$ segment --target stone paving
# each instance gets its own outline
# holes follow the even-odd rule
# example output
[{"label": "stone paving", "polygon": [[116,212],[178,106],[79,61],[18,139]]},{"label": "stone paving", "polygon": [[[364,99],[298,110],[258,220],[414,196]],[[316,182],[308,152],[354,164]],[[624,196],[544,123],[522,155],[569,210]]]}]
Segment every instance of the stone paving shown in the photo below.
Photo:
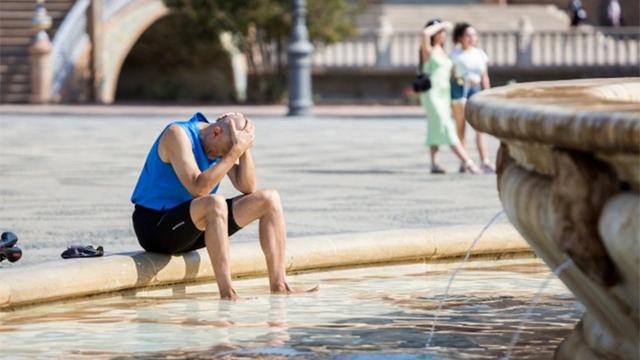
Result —
[{"label": "stone paving", "polygon": [[[254,117],[257,133],[254,155],[256,160],[259,188],[278,188],[283,201],[289,237],[477,223],[479,229],[501,209],[493,175],[474,176],[455,172],[459,164],[449,149],[442,149],[442,162],[451,172],[444,175],[430,175],[427,150],[424,145],[426,120],[411,109],[409,117],[390,110],[386,116],[358,116],[357,111],[321,116],[314,119],[291,119],[283,116],[265,115]],[[180,118],[156,113],[151,116],[121,113],[114,115],[106,111],[98,115],[87,112],[49,114],[0,112],[0,231],[12,230],[18,234],[24,253],[23,259],[14,264],[0,262],[0,267],[14,267],[60,258],[59,254],[70,244],[101,244],[108,253],[139,250],[131,224],[132,206],[129,199],[150,145],[166,123],[173,119],[190,118],[192,109],[186,109]],[[257,225],[253,224],[235,235],[232,241],[257,241]],[[235,196],[235,192],[226,178],[221,188],[224,196]],[[490,152],[494,155],[498,144],[495,139],[489,139]],[[471,146],[471,154],[476,157],[475,147]],[[206,113],[212,119],[218,113]]]}]

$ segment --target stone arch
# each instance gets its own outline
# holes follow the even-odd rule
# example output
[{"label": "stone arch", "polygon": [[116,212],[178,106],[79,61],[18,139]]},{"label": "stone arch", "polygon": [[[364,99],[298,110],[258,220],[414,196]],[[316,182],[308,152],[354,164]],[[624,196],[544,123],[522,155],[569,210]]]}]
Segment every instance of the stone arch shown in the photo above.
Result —
[{"label": "stone arch", "polygon": [[238,86],[234,81],[234,73],[233,54],[226,48],[221,36],[214,34],[203,34],[190,15],[178,12],[173,12],[154,23],[144,32],[130,50],[120,69],[114,102],[129,101],[156,102],[161,101],[186,102],[227,103],[243,100],[237,93]]},{"label": "stone arch", "polygon": [[103,26],[101,59],[102,63],[102,75],[97,101],[108,104],[114,102],[117,83],[122,65],[133,46],[144,32],[155,22],[162,17],[168,14],[169,10],[164,4],[162,0],[135,0],[128,4],[116,14],[108,19]]}]

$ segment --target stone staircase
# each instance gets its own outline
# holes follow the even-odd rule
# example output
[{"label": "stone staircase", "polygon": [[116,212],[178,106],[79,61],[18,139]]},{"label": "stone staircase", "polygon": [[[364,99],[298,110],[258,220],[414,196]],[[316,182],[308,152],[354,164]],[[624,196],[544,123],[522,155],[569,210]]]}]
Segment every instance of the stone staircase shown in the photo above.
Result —
[{"label": "stone staircase", "polygon": [[[34,33],[32,21],[36,4],[36,0],[0,0],[0,103],[25,103],[29,101],[30,91],[30,80],[29,47]],[[46,0],[45,5],[49,15],[52,19],[52,27],[48,32],[51,39],[53,40],[55,33],[66,14],[73,5],[74,0]]]}]

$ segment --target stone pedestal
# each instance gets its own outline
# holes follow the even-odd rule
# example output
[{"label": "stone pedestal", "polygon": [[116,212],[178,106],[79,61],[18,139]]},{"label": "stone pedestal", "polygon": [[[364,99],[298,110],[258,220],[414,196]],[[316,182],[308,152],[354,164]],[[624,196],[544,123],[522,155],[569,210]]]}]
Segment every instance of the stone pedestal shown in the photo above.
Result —
[{"label": "stone pedestal", "polygon": [[102,0],[91,0],[89,8],[87,10],[87,18],[88,20],[87,29],[91,42],[90,65],[91,71],[91,82],[92,98],[95,102],[105,104],[113,102],[113,98],[109,98],[105,92],[103,87],[104,79],[104,57],[109,55],[104,53],[103,42],[103,14],[104,12]]},{"label": "stone pedestal", "polygon": [[45,104],[51,102],[52,74],[50,56],[52,45],[46,33],[42,29],[35,39],[29,50],[30,55],[31,77],[31,93],[30,102],[36,104]]},{"label": "stone pedestal", "polygon": [[52,49],[52,44],[46,30],[51,27],[51,19],[47,12],[44,4],[44,0],[37,0],[32,22],[33,22],[33,27],[36,32],[29,50],[30,57],[31,77],[31,93],[30,102],[36,104],[45,104],[51,102],[52,90],[52,69],[50,60],[50,56]]},{"label": "stone pedestal", "polygon": [[376,33],[376,67],[381,68],[387,68],[391,67],[391,48],[392,36],[394,32],[390,21],[386,15],[381,15],[378,19],[378,27]]}]

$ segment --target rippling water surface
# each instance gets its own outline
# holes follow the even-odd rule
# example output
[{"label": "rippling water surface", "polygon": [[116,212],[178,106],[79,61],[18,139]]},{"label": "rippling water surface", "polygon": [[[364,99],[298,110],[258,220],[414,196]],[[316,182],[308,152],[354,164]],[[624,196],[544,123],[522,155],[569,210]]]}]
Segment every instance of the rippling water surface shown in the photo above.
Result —
[{"label": "rippling water surface", "polygon": [[[534,295],[549,274],[549,270],[538,259],[469,262],[456,277],[439,315],[431,348],[425,348],[429,330],[454,264],[418,264],[375,267],[296,275],[289,278],[295,285],[302,286],[320,283],[320,292],[292,296],[268,295],[267,279],[238,280],[235,285],[243,300],[237,302],[219,301],[215,283],[174,286],[170,288],[148,290],[111,297],[30,308],[0,314],[0,332],[3,336],[3,354],[19,358],[41,356],[60,358],[205,358],[228,359],[262,358],[281,359],[380,359],[497,358],[506,354],[508,345]],[[525,321],[520,340],[511,355],[515,358],[551,358],[555,348],[574,326],[583,310],[560,281],[555,279],[549,283],[531,317]]]}]

